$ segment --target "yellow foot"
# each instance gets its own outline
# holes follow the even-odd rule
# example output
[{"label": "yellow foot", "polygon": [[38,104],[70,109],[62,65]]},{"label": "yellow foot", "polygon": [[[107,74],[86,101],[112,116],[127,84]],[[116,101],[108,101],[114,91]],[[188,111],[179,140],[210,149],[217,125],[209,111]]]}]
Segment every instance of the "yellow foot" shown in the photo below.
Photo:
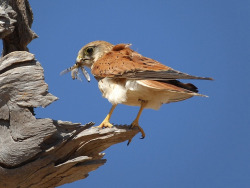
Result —
[{"label": "yellow foot", "polygon": [[[134,127],[138,127],[139,131],[141,132],[142,136],[140,139],[144,139],[145,137],[145,133],[143,129],[139,126],[138,122],[135,121],[131,124],[130,129],[133,129]],[[129,140],[127,144],[128,146],[132,140],[132,138],[130,139]]]},{"label": "yellow foot", "polygon": [[98,126],[96,127],[101,128],[108,128],[106,127],[110,128],[114,126],[110,123],[111,122],[106,121],[104,121]]}]

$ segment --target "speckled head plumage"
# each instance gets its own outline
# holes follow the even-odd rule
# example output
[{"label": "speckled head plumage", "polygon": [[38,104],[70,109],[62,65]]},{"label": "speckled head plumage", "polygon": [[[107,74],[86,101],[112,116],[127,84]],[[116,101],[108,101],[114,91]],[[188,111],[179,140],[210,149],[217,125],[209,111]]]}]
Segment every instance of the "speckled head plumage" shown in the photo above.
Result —
[{"label": "speckled head plumage", "polygon": [[94,41],[87,44],[79,50],[78,55],[76,61],[76,62],[81,63],[83,63],[83,65],[88,67],[91,68],[92,64],[98,60],[101,57],[105,54],[107,53],[112,49],[114,45],[105,41]]}]

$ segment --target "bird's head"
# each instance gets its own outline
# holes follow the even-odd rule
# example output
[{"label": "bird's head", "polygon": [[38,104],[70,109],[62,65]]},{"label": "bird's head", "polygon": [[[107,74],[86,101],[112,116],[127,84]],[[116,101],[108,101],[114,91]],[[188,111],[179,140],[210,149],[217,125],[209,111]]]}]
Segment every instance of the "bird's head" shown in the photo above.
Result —
[{"label": "bird's head", "polygon": [[84,66],[88,66],[90,69],[94,62],[95,62],[101,57],[112,49],[114,45],[111,44],[107,42],[103,41],[95,41],[89,43],[83,47],[82,47],[78,53],[77,60],[76,58],[76,63],[78,63]]}]

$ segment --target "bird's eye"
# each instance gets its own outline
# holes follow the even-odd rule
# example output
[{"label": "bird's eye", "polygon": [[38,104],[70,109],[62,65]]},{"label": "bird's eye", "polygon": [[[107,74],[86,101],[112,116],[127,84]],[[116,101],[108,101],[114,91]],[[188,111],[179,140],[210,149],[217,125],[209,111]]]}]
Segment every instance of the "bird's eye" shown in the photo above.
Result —
[{"label": "bird's eye", "polygon": [[93,51],[93,47],[88,47],[86,50],[86,54],[88,55],[92,55]]}]

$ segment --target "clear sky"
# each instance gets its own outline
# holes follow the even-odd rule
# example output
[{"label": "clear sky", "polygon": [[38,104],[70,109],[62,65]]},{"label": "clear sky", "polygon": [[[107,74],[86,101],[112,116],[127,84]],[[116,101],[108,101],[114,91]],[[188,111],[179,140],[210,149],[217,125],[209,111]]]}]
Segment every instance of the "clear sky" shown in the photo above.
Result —
[{"label": "clear sky", "polygon": [[[250,184],[250,85],[249,77],[250,61],[250,0],[150,0],[128,0],[124,1],[110,0],[94,0],[90,1],[78,0],[71,1],[61,0],[48,0],[36,1],[30,0],[34,15],[33,30],[40,36],[29,44],[30,52],[35,54],[44,69],[45,79],[49,86],[49,91],[60,99],[44,109],[36,109],[37,117],[85,123],[93,120],[98,125],[104,118],[112,105],[101,96],[96,80],[92,77],[91,83],[77,81],[73,81],[69,74],[60,77],[59,73],[73,64],[79,49],[87,43],[96,40],[104,40],[114,44],[123,43],[133,43],[132,48],[143,55],[157,60],[177,70],[194,75],[214,77],[215,81],[192,81],[199,89],[200,93],[208,95],[209,98],[197,97],[181,102],[164,105],[157,111],[147,109],[142,114],[140,122],[146,133],[146,138],[140,141],[139,134],[134,138],[129,148],[123,143],[113,146],[105,151],[106,164],[90,174],[89,178],[61,186],[62,188],[79,187],[139,188],[164,187],[175,188],[249,188]],[[138,108],[121,105],[115,111],[110,121],[117,124],[130,124],[137,114]]]}]

